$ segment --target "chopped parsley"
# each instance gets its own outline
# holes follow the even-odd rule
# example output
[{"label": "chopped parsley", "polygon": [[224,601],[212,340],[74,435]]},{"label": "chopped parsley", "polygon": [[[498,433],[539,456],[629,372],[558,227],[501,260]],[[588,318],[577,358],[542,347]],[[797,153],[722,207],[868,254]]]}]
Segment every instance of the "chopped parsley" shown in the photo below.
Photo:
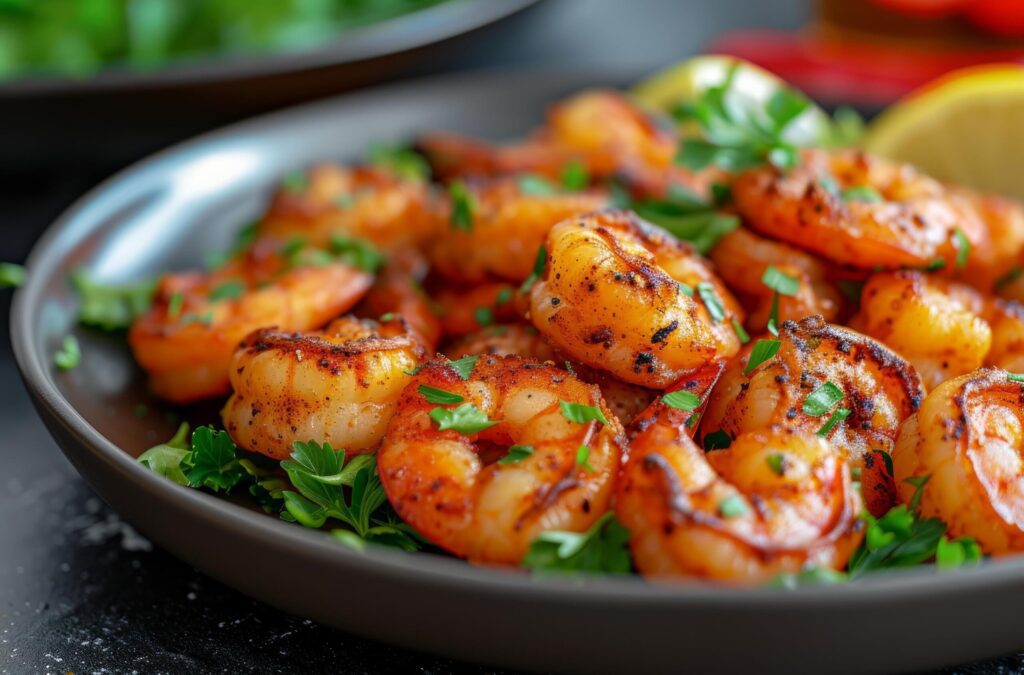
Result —
[{"label": "chopped parsley", "polygon": [[579,191],[584,189],[588,186],[590,179],[589,171],[584,163],[579,160],[572,160],[565,165],[560,174],[560,181],[564,189],[571,191]]},{"label": "chopped parsley", "polygon": [[709,282],[699,282],[696,287],[696,292],[704,304],[712,321],[718,323],[726,318],[726,314],[725,309],[715,290],[713,285]]},{"label": "chopped parsley", "polygon": [[472,230],[474,217],[474,202],[473,197],[463,181],[456,180],[449,184],[448,192],[452,202],[450,221],[454,229],[468,232]]},{"label": "chopped parsley", "polygon": [[472,435],[487,429],[499,423],[498,421],[488,419],[485,413],[470,403],[464,403],[453,409],[435,408],[429,412],[430,418],[436,422],[440,431],[451,429],[464,435]]},{"label": "chopped parsley", "polygon": [[369,159],[373,165],[390,170],[399,177],[407,180],[424,181],[429,177],[431,172],[429,165],[424,157],[410,148],[404,146],[379,143],[372,143],[369,148]]},{"label": "chopped parsley", "polygon": [[804,414],[814,417],[819,417],[825,414],[844,398],[844,392],[836,385],[830,381],[826,381],[805,397],[802,409]]},{"label": "chopped parsley", "polygon": [[836,425],[844,421],[852,412],[849,408],[840,407],[834,411],[827,421],[816,431],[816,434],[821,437],[826,437],[833,429]]},{"label": "chopped parsley", "polygon": [[998,279],[995,283],[995,287],[998,289],[1003,287],[1011,283],[1020,278],[1024,270],[1020,265],[1015,265],[1005,274]]},{"label": "chopped parsley", "polygon": [[743,371],[743,375],[748,375],[761,365],[775,356],[781,347],[781,341],[776,339],[759,339],[753,347],[747,364]]},{"label": "chopped parsley", "polygon": [[687,411],[691,411],[697,408],[700,404],[700,398],[691,392],[685,391],[675,391],[665,394],[662,398],[662,402],[672,408]]},{"label": "chopped parsley", "polygon": [[525,293],[529,292],[532,287],[542,276],[547,264],[547,252],[543,243],[538,249],[535,260],[534,267],[532,272],[523,283],[520,288],[521,292]]},{"label": "chopped parsley", "polygon": [[[459,376],[464,381],[468,379],[480,357],[479,355],[470,355],[450,362],[449,365],[455,369]],[[453,402],[461,402],[461,396],[459,401]]]},{"label": "chopped parsley", "polygon": [[494,322],[494,317],[493,310],[489,307],[479,307],[474,310],[474,318],[477,324],[482,327],[490,325]]},{"label": "chopped parsley", "polygon": [[529,550],[520,564],[536,573],[553,574],[582,573],[629,574],[632,570],[632,562],[628,546],[629,532],[615,517],[613,513],[608,512],[596,521],[586,532],[550,531],[542,533],[532,542]]},{"label": "chopped parsley", "polygon": [[517,463],[531,456],[536,451],[533,445],[520,445],[516,444],[509,447],[505,456],[498,460],[497,464],[504,465]]},{"label": "chopped parsley", "polygon": [[80,323],[109,331],[128,329],[135,318],[149,310],[156,288],[156,281],[147,281],[130,285],[110,285],[100,284],[90,280],[86,273],[80,270],[71,276],[71,281],[79,296],[81,303],[78,319]]},{"label": "chopped parsley", "polygon": [[81,352],[79,344],[74,335],[66,335],[62,342],[61,348],[54,355],[53,359],[56,366],[61,370],[67,371],[73,369],[79,365],[81,360]]},{"label": "chopped parsley", "polygon": [[429,404],[454,404],[461,403],[465,400],[463,396],[441,389],[425,385],[418,385],[417,390]]},{"label": "chopped parsley", "polygon": [[593,421],[597,421],[605,425],[609,423],[600,407],[568,402],[561,400],[559,402],[562,414],[564,418],[572,422],[581,424]]},{"label": "chopped parsley", "polygon": [[243,282],[236,280],[227,281],[217,286],[210,292],[208,297],[212,301],[216,301],[228,299],[239,299],[245,292],[246,286]]},{"label": "chopped parsley", "polygon": [[732,317],[731,321],[733,328],[741,344],[746,344],[750,342],[750,336],[739,321],[738,319]]},{"label": "chopped parsley", "polygon": [[786,462],[785,455],[778,453],[772,453],[766,457],[766,463],[772,472],[779,476],[783,476],[785,472]]},{"label": "chopped parsley", "polygon": [[578,446],[575,464],[588,472],[594,472],[594,468],[589,464],[590,449],[586,444]]},{"label": "chopped parsley", "polygon": [[721,516],[725,518],[729,518],[738,517],[746,514],[749,510],[745,501],[741,495],[734,494],[721,501],[718,505],[718,511]]},{"label": "chopped parsley", "polygon": [[778,336],[778,325],[780,295],[795,296],[800,290],[800,281],[796,278],[782,272],[770,264],[765,270],[761,280],[764,285],[773,291],[772,301],[767,328],[773,335]]},{"label": "chopped parsley", "polygon": [[520,192],[525,195],[540,197],[548,197],[558,195],[559,191],[558,187],[543,177],[532,174],[524,174],[518,178],[518,187]]},{"label": "chopped parsley", "polygon": [[878,203],[884,201],[883,197],[877,190],[870,186],[866,185],[858,185],[841,191],[840,195],[844,201],[850,202],[852,201],[870,203]]},{"label": "chopped parsley", "polygon": [[966,235],[961,228],[957,227],[953,230],[956,252],[955,263],[956,269],[964,269],[967,264],[971,249],[971,245]]},{"label": "chopped parsley", "polygon": [[673,185],[669,188],[667,197],[663,199],[633,200],[625,191],[620,198],[622,207],[631,209],[643,219],[655,224],[678,239],[689,242],[699,252],[706,255],[720,239],[739,225],[739,220],[736,216],[718,212],[713,204],[706,202],[682,187]]},{"label": "chopped parsley", "polygon": [[367,272],[373,273],[378,271],[387,260],[375,245],[365,240],[333,233],[330,239],[329,246],[330,253],[343,263]]}]

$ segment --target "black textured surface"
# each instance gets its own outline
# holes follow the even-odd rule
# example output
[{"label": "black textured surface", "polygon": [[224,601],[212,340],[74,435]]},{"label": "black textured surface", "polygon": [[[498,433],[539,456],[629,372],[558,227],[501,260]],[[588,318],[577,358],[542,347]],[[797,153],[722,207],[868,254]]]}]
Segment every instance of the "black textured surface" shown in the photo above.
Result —
[{"label": "black textured surface", "polygon": [[[479,673],[495,671],[398,649],[347,635],[281,613],[214,582],[150,544],[112,513],[92,492],[60,454],[31,409],[10,357],[6,321],[9,297],[0,299],[4,322],[0,342],[0,628],[0,673],[63,672],[368,672]],[[498,33],[489,49],[464,55],[458,66],[549,62],[659,64],[697,50],[701,42],[726,26],[741,25],[795,26],[804,12],[799,1],[747,3],[737,1],[612,3],[593,0],[551,0],[546,8]],[[59,167],[39,175],[0,175],[0,259],[21,260],[38,233],[69,202],[114,167]],[[1018,656],[956,669],[965,673],[1024,673],[1024,657]],[[881,625],[865,628],[865,635],[851,642],[851,648],[870,648],[870,630],[897,630]],[[951,607],[950,621],[981,620],[985,617],[959,617]],[[302,572],[282,569],[281,574]]]}]

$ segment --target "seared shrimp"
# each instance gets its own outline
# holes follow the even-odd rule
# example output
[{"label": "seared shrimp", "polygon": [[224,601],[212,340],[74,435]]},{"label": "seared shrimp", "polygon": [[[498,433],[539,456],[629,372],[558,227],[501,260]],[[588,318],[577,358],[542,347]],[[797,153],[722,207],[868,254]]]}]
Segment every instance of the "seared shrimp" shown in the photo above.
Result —
[{"label": "seared shrimp", "polygon": [[526,310],[525,298],[518,291],[517,287],[501,282],[485,282],[466,289],[448,285],[432,290],[431,295],[440,316],[443,332],[446,337],[456,337],[476,332],[493,323],[506,323],[523,321]]},{"label": "seared shrimp", "polygon": [[983,369],[944,382],[928,395],[917,414],[906,421],[901,430],[893,456],[895,475],[902,499],[908,502],[916,488],[905,479],[930,477],[923,487],[920,508],[922,515],[939,517],[948,525],[949,536],[973,536],[985,553],[997,555],[1024,550],[1024,463],[1021,458],[1024,447],[1024,410],[1021,405],[1022,382],[1009,379],[1007,372],[997,369]]},{"label": "seared shrimp", "polygon": [[[873,451],[891,452],[901,423],[917,409],[924,394],[920,378],[907,361],[877,341],[845,328],[828,324],[820,317],[809,317],[798,322],[786,321],[780,327],[778,352],[746,373],[751,352],[749,348],[729,364],[713,393],[700,428],[706,444],[711,434],[735,439],[745,432],[781,428],[824,434],[833,447],[843,451],[855,465],[875,476]],[[891,494],[892,485],[884,482],[863,485],[874,513],[887,510],[884,497]],[[839,392],[841,400],[828,399],[820,392],[809,401],[810,394],[820,391],[827,393]],[[874,500],[870,492],[878,492],[882,499]],[[830,405],[816,405],[824,398]]]},{"label": "seared shrimp", "polygon": [[[857,151],[804,151],[802,165],[785,174],[770,166],[753,169],[742,174],[734,182],[732,191],[737,208],[749,226],[763,234],[817,254],[833,262],[861,269],[923,267],[940,262],[950,271],[955,268],[964,238],[973,248],[985,241],[986,233],[983,222],[968,200],[948,190],[939,182],[921,174],[908,165],[901,165]],[[833,190],[869,189],[879,196],[877,200],[843,196]]]},{"label": "seared shrimp", "polygon": [[612,373],[621,381],[661,389],[710,361],[735,355],[741,345],[734,326],[743,320],[738,304],[702,258],[688,245],[623,211],[608,210],[564,221],[552,229],[546,241],[547,267],[530,291],[531,321],[556,348],[583,364]]},{"label": "seared shrimp", "polygon": [[606,197],[596,193],[573,193],[542,195],[525,193],[517,181],[508,179],[469,186],[471,205],[467,216],[471,222],[459,224],[453,223],[439,236],[429,243],[428,253],[436,270],[451,280],[479,283],[495,277],[519,283],[533,271],[538,249],[552,226],[565,218],[595,210],[608,204]]},{"label": "seared shrimp", "polygon": [[372,278],[368,273],[333,260],[322,251],[302,246],[281,245],[270,240],[262,240],[250,250],[209,273],[191,272],[167,275],[160,282],[151,308],[133,322],[128,339],[136,359],[149,376],[151,389],[160,397],[180,404],[227,393],[229,389],[228,367],[234,350],[244,337],[257,328],[276,325],[281,330],[308,330],[319,327],[355,305],[370,286]]},{"label": "seared shrimp", "polygon": [[398,317],[404,320],[427,349],[432,352],[440,340],[442,330],[435,306],[420,284],[428,265],[421,255],[409,249],[402,249],[391,253],[366,296],[355,310],[356,315],[374,319]]},{"label": "seared shrimp", "polygon": [[317,245],[327,247],[335,237],[353,237],[368,240],[383,248],[389,248],[421,244],[436,234],[443,217],[443,203],[435,197],[426,183],[420,181],[404,180],[385,170],[372,167],[351,168],[333,165],[314,166],[305,176],[297,174],[297,185],[287,184],[278,190],[258,229],[259,235],[282,239],[300,236]]},{"label": "seared shrimp", "polygon": [[770,317],[775,293],[761,281],[765,271],[770,265],[799,281],[799,291],[794,295],[778,295],[778,321],[798,320],[811,315],[820,315],[828,321],[834,320],[839,312],[842,300],[838,289],[828,278],[826,266],[814,257],[791,246],[763,238],[744,228],[739,228],[724,236],[710,253],[716,272],[737,295],[749,312],[748,327],[760,331],[764,330]]},{"label": "seared shrimp", "polygon": [[539,362],[556,361],[556,353],[533,326],[526,324],[499,324],[485,327],[465,335],[444,347],[443,351],[449,358],[456,359],[464,356],[479,355],[490,355],[503,356],[516,355]]},{"label": "seared shrimp", "polygon": [[287,459],[295,441],[325,442],[350,454],[369,452],[377,447],[412,371],[426,355],[421,345],[402,320],[394,320],[383,323],[346,317],[334,321],[323,331],[301,333],[262,329],[250,334],[235,353],[229,374],[234,392],[222,411],[224,426],[239,447],[277,459]]},{"label": "seared shrimp", "polygon": [[631,439],[629,457],[616,488],[616,514],[631,534],[630,544],[637,569],[648,577],[695,577],[736,584],[756,584],[810,566],[842,569],[863,535],[857,517],[862,507],[843,453],[812,433],[781,429],[746,432],[735,438],[729,448],[706,453],[692,441],[685,428],[690,412],[663,407],[651,417],[644,416],[644,428]]},{"label": "seared shrimp", "polygon": [[977,369],[983,363],[992,343],[993,334],[989,324],[982,318],[983,300],[979,293],[970,287],[930,276],[918,271],[906,270],[873,275],[863,287],[860,313],[851,320],[851,326],[881,341],[907,359],[917,370],[926,387],[930,389],[949,378]]},{"label": "seared shrimp", "polygon": [[[389,500],[399,516],[432,542],[451,553],[477,563],[518,564],[536,536],[547,530],[585,531],[608,509],[615,476],[619,468],[621,426],[604,406],[597,388],[583,383],[562,370],[512,357],[481,357],[465,381],[454,368],[441,361],[428,364],[405,390],[378,453],[378,471]],[[591,406],[601,410],[608,423],[570,421],[561,411],[561,402]],[[454,410],[467,411],[471,407],[494,424],[448,427]],[[440,389],[460,403],[438,404],[426,400]],[[518,446],[518,461],[498,461],[512,444]]]}]

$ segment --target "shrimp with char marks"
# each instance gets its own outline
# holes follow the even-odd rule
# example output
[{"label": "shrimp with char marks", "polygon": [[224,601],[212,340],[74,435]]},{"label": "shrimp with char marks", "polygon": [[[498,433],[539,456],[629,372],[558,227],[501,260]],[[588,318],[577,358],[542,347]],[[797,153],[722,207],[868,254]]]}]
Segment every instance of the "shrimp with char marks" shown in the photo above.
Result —
[{"label": "shrimp with char marks", "polygon": [[712,361],[730,357],[741,348],[735,326],[742,323],[742,311],[726,287],[718,280],[709,264],[687,244],[625,211],[607,210],[561,222],[547,235],[547,268],[530,290],[531,321],[560,352],[593,368],[607,371],[622,381],[659,390]]},{"label": "shrimp with char marks", "polygon": [[279,460],[289,458],[294,442],[313,440],[355,454],[373,451],[380,442],[401,393],[411,378],[409,374],[426,356],[419,340],[400,319],[383,323],[346,317],[333,321],[324,331],[291,333],[270,329],[259,330],[247,337],[233,357],[230,373],[233,393],[222,411],[224,426],[238,446]]},{"label": "shrimp with char marks", "polygon": [[[863,471],[861,478],[870,512],[881,515],[892,505],[893,487],[875,452],[891,453],[901,423],[917,410],[925,392],[916,372],[908,362],[878,341],[846,328],[828,324],[820,317],[807,317],[799,322],[786,321],[780,326],[776,354],[749,369],[752,345],[728,365],[712,395],[700,427],[705,440],[712,434],[725,434],[732,440],[747,432],[781,428],[821,434]],[[830,404],[820,407],[814,402],[823,398]],[[838,394],[839,401],[826,395]]]},{"label": "shrimp with char marks", "polygon": [[253,330],[271,325],[285,331],[316,329],[354,306],[372,285],[372,275],[333,258],[323,250],[302,245],[295,247],[264,238],[216,270],[165,275],[160,281],[151,308],[133,322],[127,338],[137,361],[149,375],[150,387],[157,396],[181,404],[229,392],[229,365],[237,345]]},{"label": "shrimp with char marks", "polygon": [[690,437],[686,427],[691,412],[666,407],[657,401],[658,410],[643,417],[642,429],[632,437],[629,457],[616,488],[616,515],[631,533],[630,545],[638,571],[649,577],[697,577],[726,583],[759,584],[781,573],[795,573],[808,566],[842,569],[862,537],[861,500],[853,485],[846,455],[813,433],[784,429],[745,432],[734,439],[730,447],[705,453]]},{"label": "shrimp with char marks", "polygon": [[940,518],[946,523],[950,537],[972,536],[986,554],[1000,555],[1024,550],[1024,390],[1020,381],[1011,380],[1007,371],[987,367],[944,382],[927,396],[916,414],[906,421],[899,434],[893,456],[895,475],[902,499],[909,502],[916,488],[907,478],[928,478],[921,491],[919,506],[922,515]]},{"label": "shrimp with char marks", "polygon": [[[518,564],[537,535],[548,530],[586,531],[609,507],[614,481],[620,466],[622,428],[603,404],[599,390],[554,367],[533,363],[517,357],[481,357],[465,380],[448,362],[432,362],[423,367],[403,393],[378,453],[378,471],[389,500],[401,518],[434,544],[475,563]],[[435,419],[467,405],[496,424],[443,429]],[[582,423],[570,420],[562,411],[563,403],[590,406],[601,410],[608,424],[595,420]],[[439,405],[426,400],[429,393],[438,390],[448,393],[459,404]],[[513,445],[528,449],[519,461],[497,461]]]}]

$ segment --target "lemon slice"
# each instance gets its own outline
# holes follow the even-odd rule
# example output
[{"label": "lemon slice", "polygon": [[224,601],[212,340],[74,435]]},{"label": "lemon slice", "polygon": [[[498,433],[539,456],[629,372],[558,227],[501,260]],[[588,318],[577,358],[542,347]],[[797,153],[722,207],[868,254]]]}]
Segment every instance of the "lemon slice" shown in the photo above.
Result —
[{"label": "lemon slice", "polygon": [[1024,65],[996,64],[955,71],[916,91],[887,110],[870,125],[863,142],[868,151],[900,161],[913,164],[937,178],[1024,199],[1024,178],[1019,163],[1024,155]]},{"label": "lemon slice", "polygon": [[[710,88],[722,85],[733,71],[733,79],[730,91],[750,107],[765,107],[779,91],[792,89],[787,83],[762,68],[741,59],[727,56],[708,55],[695,57],[676,64],[656,73],[634,86],[631,93],[635,100],[649,108],[669,113],[678,105],[695,101]],[[826,141],[832,128],[830,118],[818,106],[812,105],[786,128],[787,139],[799,145],[814,145]]]}]

